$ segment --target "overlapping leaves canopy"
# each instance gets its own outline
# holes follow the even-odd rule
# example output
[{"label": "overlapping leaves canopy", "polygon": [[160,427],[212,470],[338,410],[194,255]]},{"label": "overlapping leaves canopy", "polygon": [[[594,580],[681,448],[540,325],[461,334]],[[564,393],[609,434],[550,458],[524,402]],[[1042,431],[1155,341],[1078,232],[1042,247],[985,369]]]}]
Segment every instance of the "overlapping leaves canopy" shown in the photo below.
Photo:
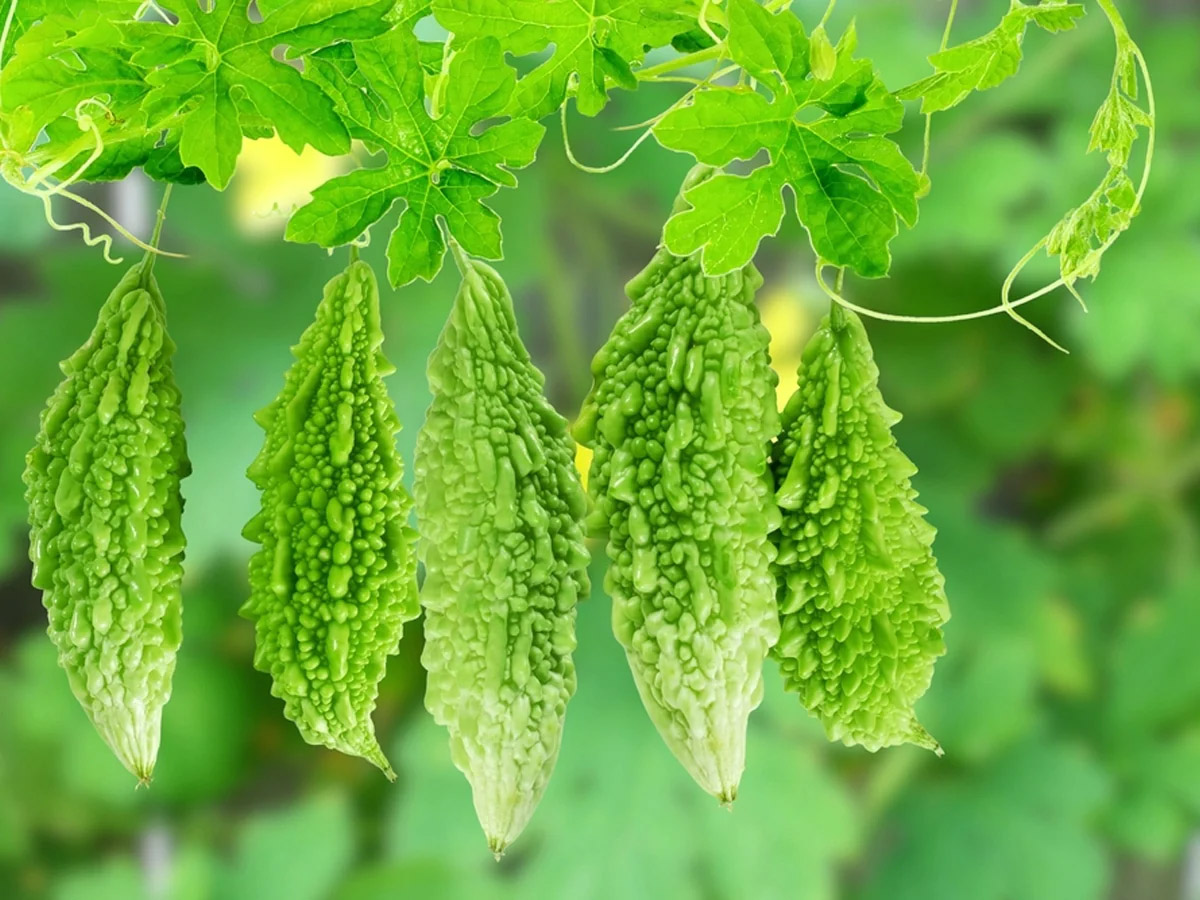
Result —
[{"label": "overlapping leaves canopy", "polygon": [[[342,156],[359,144],[367,151],[354,171],[324,184],[292,218],[287,237],[328,247],[359,241],[399,206],[389,250],[391,280],[396,286],[439,272],[449,238],[481,258],[502,256],[500,220],[486,202],[535,159],[545,130],[538,120],[573,103],[581,114],[595,116],[607,106],[611,91],[662,78],[692,84],[651,126],[659,143],[727,171],[687,192],[688,205],[666,224],[664,242],[680,256],[700,251],[708,273],[728,272],[752,259],[762,239],[779,231],[789,201],[821,261],[866,277],[885,276],[891,268],[891,241],[918,218],[918,200],[929,186],[895,141],[905,121],[905,100],[919,101],[927,116],[952,108],[977,91],[994,88],[1017,72],[1030,25],[1052,33],[1074,28],[1085,9],[1066,0],[1014,1],[995,30],[930,56],[933,74],[896,93],[884,84],[870,59],[859,59],[854,25],[833,45],[822,24],[811,30],[780,0],[204,0],[19,0],[11,10],[0,88],[0,131],[8,180],[27,190],[48,179],[111,181],[140,166],[154,179],[228,186],[245,139],[275,135],[290,147]],[[1060,259],[1064,284],[1097,275],[1103,253],[1139,212],[1140,189],[1128,172],[1139,137],[1153,126],[1153,110],[1139,96],[1142,57],[1117,16],[1104,5],[1118,38],[1118,72],[1093,129],[1092,149],[1107,155],[1111,169],[1098,188],[1038,245]]]}]

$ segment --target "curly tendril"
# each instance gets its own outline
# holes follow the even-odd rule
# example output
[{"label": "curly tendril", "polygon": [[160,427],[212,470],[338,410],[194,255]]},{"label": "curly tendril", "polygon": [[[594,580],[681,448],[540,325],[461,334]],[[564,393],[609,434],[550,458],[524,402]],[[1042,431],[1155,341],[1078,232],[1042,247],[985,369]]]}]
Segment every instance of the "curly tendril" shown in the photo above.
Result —
[{"label": "curly tendril", "polygon": [[[114,119],[111,109],[97,97],[79,101],[74,110],[74,119],[81,133],[90,135],[93,143],[84,161],[65,179],[49,182],[79,154],[69,152],[34,168],[29,155],[10,147],[4,134],[0,131],[0,177],[17,190],[41,200],[46,223],[56,232],[79,232],[87,247],[101,247],[106,262],[116,265],[123,262],[123,258],[113,256],[114,237],[110,234],[93,234],[91,227],[85,222],[61,224],[54,218],[52,199],[59,196],[96,215],[116,233],[140,249],[152,254],[182,259],[184,255],[163,250],[138,238],[100,207],[70,189],[103,154],[106,145],[95,117],[88,109],[97,109],[108,120]],[[4,57],[18,6],[18,0],[10,0],[7,14],[0,32],[0,71],[3,67]],[[143,8],[157,7],[150,0]],[[0,110],[4,106],[0,97]]]}]

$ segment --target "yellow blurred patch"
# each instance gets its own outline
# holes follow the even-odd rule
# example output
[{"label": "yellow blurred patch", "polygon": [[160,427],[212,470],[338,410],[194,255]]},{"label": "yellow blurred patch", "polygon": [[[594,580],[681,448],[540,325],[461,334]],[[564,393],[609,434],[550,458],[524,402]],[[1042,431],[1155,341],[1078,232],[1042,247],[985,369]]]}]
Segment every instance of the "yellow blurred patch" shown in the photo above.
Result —
[{"label": "yellow blurred patch", "polygon": [[583,485],[586,491],[588,484],[588,477],[592,460],[594,455],[592,450],[582,444],[576,444],[576,451],[575,464]]},{"label": "yellow blurred patch", "polygon": [[764,325],[771,334],[770,351],[773,367],[779,377],[777,392],[778,407],[782,410],[795,390],[796,384],[796,374],[800,364],[804,345],[811,333],[814,325],[803,303],[799,291],[792,286],[783,286],[769,291],[763,298],[760,305],[760,314]]},{"label": "yellow blurred patch", "polygon": [[240,229],[246,234],[263,235],[282,231],[291,212],[311,199],[311,192],[325,182],[347,170],[347,158],[328,157],[308,147],[298,154],[276,137],[245,141],[238,162],[238,176],[234,182],[234,200],[236,220]]}]

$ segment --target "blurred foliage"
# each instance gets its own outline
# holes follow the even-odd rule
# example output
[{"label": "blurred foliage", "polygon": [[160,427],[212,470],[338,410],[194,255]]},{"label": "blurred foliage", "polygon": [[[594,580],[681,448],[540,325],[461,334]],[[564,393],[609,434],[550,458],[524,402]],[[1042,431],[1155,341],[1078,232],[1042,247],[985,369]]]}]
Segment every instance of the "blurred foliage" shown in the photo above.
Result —
[{"label": "blurred foliage", "polygon": [[[1086,294],[1089,316],[1064,297],[1040,301],[1031,314],[1075,352],[1061,356],[1003,318],[950,327],[870,325],[890,403],[905,413],[899,439],[922,470],[917,484],[935,525],[954,616],[934,685],[919,712],[947,750],[943,760],[905,748],[873,755],[828,746],[806,713],[774,683],[752,723],[748,772],[732,815],[707,802],[669,756],[643,712],[608,622],[608,601],[599,590],[580,610],[579,681],[558,769],[530,831],[500,865],[487,855],[464,782],[422,706],[418,631],[392,661],[376,717],[379,734],[390,735],[401,778],[394,788],[364,764],[301,744],[251,663],[253,627],[237,618],[249,546],[238,536],[257,499],[243,473],[261,438],[250,416],[279,390],[289,351],[342,259],[282,243],[258,214],[296,186],[235,183],[228,197],[184,188],[172,204],[166,242],[191,259],[159,267],[175,340],[195,474],[185,485],[189,542],[184,639],[154,787],[139,792],[87,725],[42,633],[43,610],[28,583],[20,473],[42,404],[58,378],[57,364],[84,338],[116,272],[72,239],[48,235],[34,200],[0,193],[0,789],[0,880],[4,896],[82,900],[573,898],[880,900],[1186,900],[1200,815],[1200,363],[1200,15],[1192,3],[1125,4],[1155,73],[1162,120],[1159,162],[1143,214]],[[1023,76],[935,122],[933,187],[918,230],[900,237],[892,279],[846,286],[856,302],[908,314],[960,312],[994,305],[1003,274],[1048,225],[1089,191],[1103,161],[1080,162],[1090,116],[1106,86],[1111,45],[1095,17],[1075,35],[1030,37]],[[647,146],[618,172],[596,179],[572,171],[552,141],[516,191],[505,197],[506,275],[517,297],[522,330],[561,410],[574,411],[588,386],[587,361],[625,305],[621,285],[649,258],[686,161]],[[423,367],[454,294],[453,274],[385,297],[385,323],[407,459],[427,401]],[[795,232],[763,253],[763,306],[785,382],[822,307]],[[863,47],[895,85],[923,74],[914,62],[939,37],[941,5],[864,0],[837,10],[859,18]],[[578,155],[596,164],[618,157],[631,137],[608,127],[649,117],[671,94],[662,86],[617,98],[596,123],[572,123]],[[965,3],[961,34],[986,31],[1002,2]],[[311,170],[255,149],[263,173]],[[907,146],[920,151],[916,119]]]}]

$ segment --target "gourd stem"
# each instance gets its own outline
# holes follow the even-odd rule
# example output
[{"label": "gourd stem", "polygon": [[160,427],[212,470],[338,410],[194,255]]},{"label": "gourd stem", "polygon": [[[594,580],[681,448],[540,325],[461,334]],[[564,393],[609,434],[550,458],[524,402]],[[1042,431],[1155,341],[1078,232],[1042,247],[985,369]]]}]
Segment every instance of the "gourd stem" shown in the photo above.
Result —
[{"label": "gourd stem", "polygon": [[152,274],[156,258],[159,254],[159,245],[166,217],[166,212],[174,186],[172,183],[168,183],[165,188],[159,208],[157,212],[155,226],[147,252],[142,265],[142,273],[143,287],[147,284]]},{"label": "gourd stem", "polygon": [[448,245],[457,266],[464,280],[470,277],[474,272],[474,268],[470,257],[461,246],[458,242],[451,238],[448,241]]},{"label": "gourd stem", "polygon": [[[830,324],[836,330],[840,330],[845,328],[847,323],[845,315],[845,307],[831,298],[830,307]],[[840,295],[844,287],[845,268],[839,268],[835,285],[836,292]]]}]

